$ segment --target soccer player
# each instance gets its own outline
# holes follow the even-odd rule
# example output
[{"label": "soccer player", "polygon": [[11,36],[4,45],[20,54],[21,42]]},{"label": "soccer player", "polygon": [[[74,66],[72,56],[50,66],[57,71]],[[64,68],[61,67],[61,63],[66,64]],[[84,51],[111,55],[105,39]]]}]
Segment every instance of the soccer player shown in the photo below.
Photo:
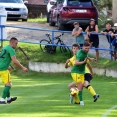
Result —
[{"label": "soccer player", "polygon": [[[10,65],[11,61],[17,66],[21,68],[24,72],[27,72],[28,70],[27,68],[20,64],[20,63],[16,58],[15,54],[15,50],[13,50],[17,47],[18,41],[15,37],[12,37],[9,42],[9,45],[6,46],[2,48],[2,50],[0,54],[0,75],[2,79],[2,81],[5,86],[3,90],[2,97],[0,101],[0,104],[3,104],[11,103],[11,102],[16,100],[18,98],[16,97],[11,97],[10,94],[10,90],[12,85],[9,71],[10,69]],[[7,103],[6,103],[5,99],[6,99],[7,96]]]},{"label": "soccer player", "polygon": [[86,41],[83,45],[83,48],[77,52],[76,57],[75,63],[73,67],[72,66],[71,74],[74,81],[76,83],[79,90],[79,94],[78,94],[80,101],[80,105],[84,105],[84,103],[82,99],[82,92],[84,81],[85,67],[87,59],[88,56],[87,56],[90,46],[91,45],[87,42]]},{"label": "soccer player", "polygon": [[[98,93],[97,95],[96,93],[92,86],[90,85],[90,81],[93,77],[92,78],[93,72],[92,68],[89,62],[89,60],[87,60],[87,63],[85,67],[85,78],[84,87],[88,89],[91,94],[93,95],[94,101],[95,103],[96,101],[99,97]],[[76,59],[76,53],[79,49],[79,45],[77,44],[73,44],[72,47],[72,49],[74,56],[66,61],[65,66],[65,68],[67,68],[74,65],[74,63]],[[74,82],[70,83],[68,86],[69,90],[74,87],[76,87],[76,83]],[[78,104],[79,102],[79,98],[78,100],[77,96],[74,97],[75,99],[75,104]],[[73,97],[71,94],[70,97],[70,103],[73,103]]]}]

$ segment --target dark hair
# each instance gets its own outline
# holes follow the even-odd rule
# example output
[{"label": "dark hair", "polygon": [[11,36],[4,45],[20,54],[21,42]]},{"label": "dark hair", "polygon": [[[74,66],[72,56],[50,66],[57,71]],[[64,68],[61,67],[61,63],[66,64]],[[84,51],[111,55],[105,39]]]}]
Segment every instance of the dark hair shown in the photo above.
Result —
[{"label": "dark hair", "polygon": [[10,42],[15,41],[17,40],[18,42],[18,39],[14,37],[13,36],[10,40]]},{"label": "dark hair", "polygon": [[72,45],[72,49],[74,47],[78,47],[79,50],[80,48],[79,44],[76,43]]},{"label": "dark hair", "polygon": [[74,22],[74,25],[79,25],[79,23],[78,22]]},{"label": "dark hair", "polygon": [[84,42],[83,46],[90,46],[90,43],[88,42]]}]

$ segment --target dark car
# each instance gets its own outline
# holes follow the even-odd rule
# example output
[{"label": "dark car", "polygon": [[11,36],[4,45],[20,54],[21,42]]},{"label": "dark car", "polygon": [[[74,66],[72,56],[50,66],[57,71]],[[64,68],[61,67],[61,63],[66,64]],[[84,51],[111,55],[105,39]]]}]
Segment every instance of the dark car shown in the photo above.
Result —
[{"label": "dark car", "polygon": [[98,22],[98,14],[97,10],[92,1],[93,0],[57,0],[56,4],[55,5],[51,7],[51,9],[49,13],[49,24],[50,26],[54,26],[57,22],[58,28],[59,30],[64,29],[64,26],[67,25],[73,25],[74,22],[77,22],[81,25],[79,26],[84,26],[86,27],[88,25],[91,18],[95,19],[96,23]]}]

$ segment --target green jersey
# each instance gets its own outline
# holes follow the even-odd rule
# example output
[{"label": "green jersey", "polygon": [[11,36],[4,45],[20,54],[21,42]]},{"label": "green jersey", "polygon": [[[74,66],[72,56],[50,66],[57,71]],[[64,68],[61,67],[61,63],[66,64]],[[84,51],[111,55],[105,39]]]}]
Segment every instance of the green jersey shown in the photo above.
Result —
[{"label": "green jersey", "polygon": [[9,67],[11,62],[11,57],[14,56],[15,56],[15,50],[9,45],[3,48],[2,49],[2,50],[0,54],[0,71],[7,70],[8,70]]},{"label": "green jersey", "polygon": [[[85,63],[81,65],[74,65],[72,68],[71,73],[85,74],[85,67],[86,63]],[[80,62],[85,60],[86,57],[87,59],[87,53],[82,50],[79,50],[76,55],[76,60],[80,61]]]}]

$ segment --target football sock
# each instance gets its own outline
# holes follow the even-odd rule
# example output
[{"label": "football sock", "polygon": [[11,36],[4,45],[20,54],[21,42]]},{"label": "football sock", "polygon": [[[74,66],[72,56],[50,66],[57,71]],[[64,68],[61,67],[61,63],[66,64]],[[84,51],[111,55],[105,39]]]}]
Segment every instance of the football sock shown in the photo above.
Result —
[{"label": "football sock", "polygon": [[89,85],[86,87],[93,96],[97,94],[96,93],[92,86],[90,85]]},{"label": "football sock", "polygon": [[9,91],[11,87],[9,86],[5,86],[3,90],[2,97],[3,98],[5,99],[9,94]]},{"label": "football sock", "polygon": [[80,101],[83,101],[82,96],[82,91],[79,91],[78,98],[79,96]]},{"label": "football sock", "polygon": [[11,99],[10,94],[10,89],[9,92],[7,94],[7,99],[10,100]]},{"label": "football sock", "polygon": [[74,97],[75,102],[77,103],[81,102],[80,101],[78,97],[78,91]]}]

